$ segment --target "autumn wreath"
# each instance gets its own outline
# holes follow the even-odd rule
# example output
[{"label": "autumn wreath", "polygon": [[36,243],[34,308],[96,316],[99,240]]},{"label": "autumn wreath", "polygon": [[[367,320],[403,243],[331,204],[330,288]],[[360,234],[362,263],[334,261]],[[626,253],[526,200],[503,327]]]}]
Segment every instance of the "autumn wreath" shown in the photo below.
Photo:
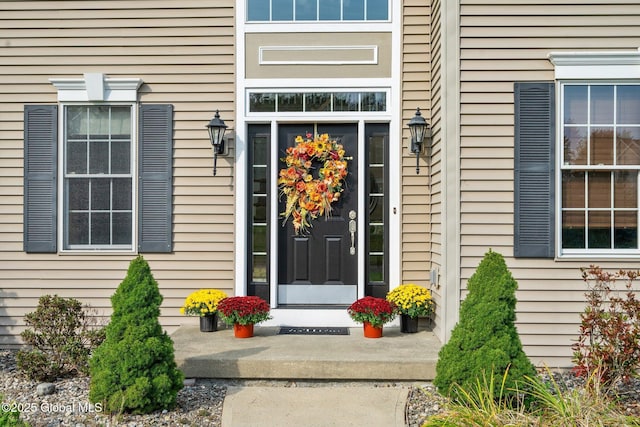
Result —
[{"label": "autumn wreath", "polygon": [[[307,133],[305,138],[297,136],[295,140],[296,145],[286,149],[286,157],[280,159],[285,163],[286,167],[280,170],[278,181],[281,196],[286,196],[285,210],[281,213],[284,225],[289,218],[293,216],[292,223],[296,234],[305,233],[311,225],[311,220],[315,219],[322,215],[329,216],[332,210],[332,203],[338,200],[343,189],[343,184],[347,174],[347,160],[343,146],[336,141],[329,138],[328,134],[316,135],[313,139],[311,134]],[[314,177],[313,170],[319,165],[317,172],[317,177]]]}]

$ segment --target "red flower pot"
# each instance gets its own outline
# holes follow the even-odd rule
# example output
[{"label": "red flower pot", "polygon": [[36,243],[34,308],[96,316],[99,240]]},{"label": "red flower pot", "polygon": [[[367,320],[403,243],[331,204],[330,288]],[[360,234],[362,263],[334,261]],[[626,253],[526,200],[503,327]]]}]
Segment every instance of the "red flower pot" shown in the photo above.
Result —
[{"label": "red flower pot", "polygon": [[373,326],[368,322],[364,322],[364,337],[367,338],[381,338],[383,333],[383,328],[382,326],[378,327]]},{"label": "red flower pot", "polygon": [[233,326],[234,332],[234,336],[237,338],[248,338],[253,337],[254,331],[254,326],[253,324],[241,325],[237,323],[236,322]]}]

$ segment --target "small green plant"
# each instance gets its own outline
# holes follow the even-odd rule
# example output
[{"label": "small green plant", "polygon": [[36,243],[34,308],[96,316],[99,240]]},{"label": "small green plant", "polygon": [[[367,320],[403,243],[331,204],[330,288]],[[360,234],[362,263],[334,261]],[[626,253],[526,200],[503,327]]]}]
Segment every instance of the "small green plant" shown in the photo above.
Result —
[{"label": "small green plant", "polygon": [[[503,391],[503,395],[494,395],[495,398],[511,399],[525,376],[534,377],[536,370],[525,354],[515,325],[515,315],[517,283],[507,268],[504,258],[499,254],[490,250],[485,255],[474,273],[468,281],[469,294],[461,304],[459,321],[452,331],[450,340],[440,349],[434,382],[439,391],[449,395],[454,384],[465,389],[473,386],[486,375],[497,383],[490,389],[494,392]],[[502,386],[499,377],[492,373],[508,373]]]},{"label": "small green plant", "polygon": [[11,403],[4,403],[3,397],[4,396],[0,395],[0,402],[2,402],[2,408],[0,408],[0,427],[29,427],[31,426],[20,418],[20,412],[17,404]]},{"label": "small green plant", "polygon": [[[579,375],[600,378],[604,386],[613,386],[620,381],[626,381],[637,376],[640,363],[640,304],[633,289],[633,282],[640,275],[640,271],[627,271],[621,270],[615,273],[609,273],[597,266],[592,265],[582,269],[582,277],[589,289],[586,294],[587,306],[582,314],[578,341],[573,345],[575,369]],[[624,289],[620,290],[616,288],[616,281],[624,281]]]},{"label": "small green plant", "polygon": [[97,318],[87,311],[77,299],[71,298],[63,298],[56,295],[45,295],[40,298],[36,311],[26,314],[25,319],[26,324],[34,329],[26,329],[21,334],[22,339],[30,348],[21,350],[16,354],[17,367],[30,378],[40,381],[52,381],[56,378],[88,373],[88,360],[91,353],[104,339],[104,329],[98,326]]},{"label": "small green plant", "polygon": [[174,357],[173,341],[162,328],[158,320],[162,298],[149,266],[141,255],[130,263],[127,275],[111,298],[113,311],[110,322],[106,329],[106,339],[96,350],[90,361],[91,380],[89,398],[94,403],[101,402],[105,411],[111,413],[125,412],[138,413],[148,413],[158,409],[170,409],[175,406],[178,392],[183,386],[184,375],[177,369]]}]

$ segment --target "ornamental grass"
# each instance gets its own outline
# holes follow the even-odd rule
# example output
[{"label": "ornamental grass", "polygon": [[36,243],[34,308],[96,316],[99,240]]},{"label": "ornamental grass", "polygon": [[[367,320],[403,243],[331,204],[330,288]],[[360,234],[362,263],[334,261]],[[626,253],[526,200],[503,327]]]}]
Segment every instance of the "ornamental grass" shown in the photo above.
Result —
[{"label": "ornamental grass", "polygon": [[367,296],[354,302],[347,310],[350,316],[354,321],[362,323],[367,322],[376,327],[381,327],[395,318],[396,314],[396,305],[384,299],[370,296]]},{"label": "ornamental grass", "polygon": [[217,312],[219,302],[228,296],[226,293],[217,289],[201,289],[190,294],[185,300],[184,304],[180,309],[181,314],[186,315],[203,316],[213,314]]},{"label": "ornamental grass", "polygon": [[404,284],[397,287],[388,293],[386,297],[387,301],[394,303],[396,305],[398,313],[412,317],[429,316],[433,310],[433,301],[429,290],[421,286],[414,284]]},{"label": "ornamental grass", "polygon": [[259,297],[255,296],[237,296],[223,299],[218,305],[219,317],[229,325],[238,324],[243,325],[256,324],[260,322],[265,321],[271,318],[269,314],[270,308],[268,303]]}]

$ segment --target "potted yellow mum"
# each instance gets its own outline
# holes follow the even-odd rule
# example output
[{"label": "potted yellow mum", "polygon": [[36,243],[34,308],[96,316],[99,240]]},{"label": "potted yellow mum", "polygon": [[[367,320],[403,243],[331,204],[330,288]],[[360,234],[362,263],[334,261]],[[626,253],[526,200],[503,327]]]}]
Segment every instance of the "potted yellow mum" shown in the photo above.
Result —
[{"label": "potted yellow mum", "polygon": [[191,315],[200,316],[200,328],[201,332],[211,332],[217,330],[217,321],[218,305],[220,301],[227,297],[226,293],[217,289],[200,289],[187,296],[183,305],[180,309],[181,314],[186,315]]},{"label": "potted yellow mum", "polygon": [[397,312],[401,315],[401,332],[408,333],[415,333],[418,329],[418,317],[422,317],[430,315],[433,310],[433,303],[430,291],[424,287],[414,284],[403,284],[388,292],[386,299],[395,304]]}]

